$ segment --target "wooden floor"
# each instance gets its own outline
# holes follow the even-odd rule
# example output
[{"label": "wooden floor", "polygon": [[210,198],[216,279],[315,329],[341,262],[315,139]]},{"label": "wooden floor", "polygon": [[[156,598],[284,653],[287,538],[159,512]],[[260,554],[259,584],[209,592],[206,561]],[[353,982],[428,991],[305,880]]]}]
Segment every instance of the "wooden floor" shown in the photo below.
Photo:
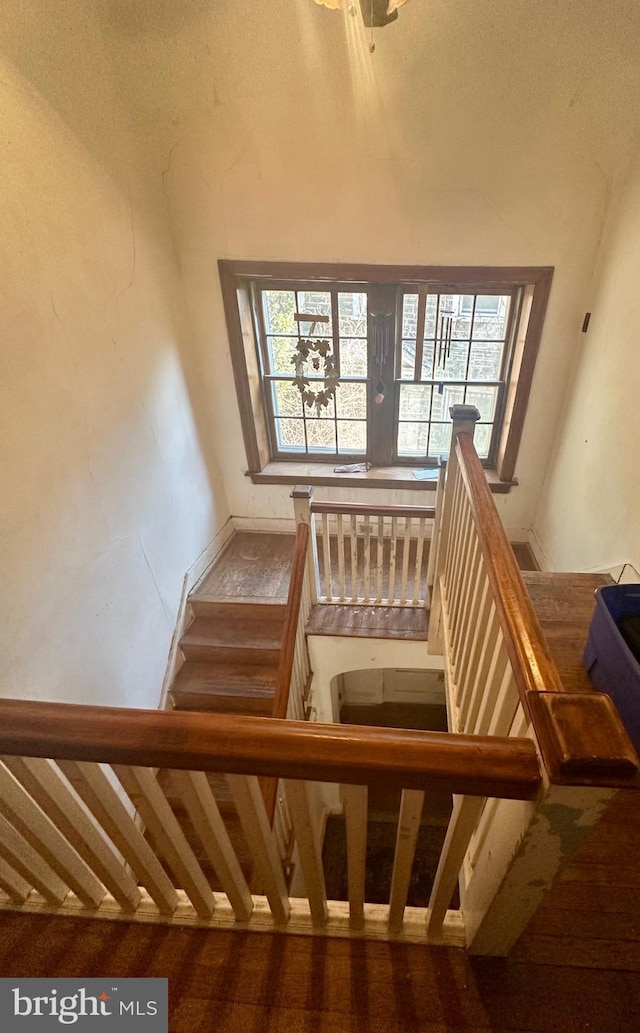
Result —
[{"label": "wooden floor", "polygon": [[[294,535],[239,531],[233,535],[213,568],[200,582],[191,594],[191,599],[218,602],[232,599],[239,602],[286,602],[294,547]],[[324,636],[337,635],[368,638],[385,638],[426,641],[428,630],[428,613],[422,608],[323,604],[313,609],[307,633]],[[513,548],[521,570],[535,570],[537,566],[528,544],[514,544]],[[423,593],[428,560],[428,542],[423,551],[420,584]],[[361,579],[363,567],[361,542],[358,554],[358,575]],[[416,542],[411,542],[409,561],[415,565]],[[320,547],[318,556],[321,581],[323,577],[323,551]],[[386,572],[383,581],[383,595],[388,589],[388,576]],[[348,563],[346,589],[350,592],[350,567]],[[331,590],[337,595],[339,588],[335,578]],[[333,538],[330,546],[335,554],[338,546]],[[390,544],[385,541],[385,557]],[[385,562],[384,569],[388,571],[389,563]],[[337,569],[337,559],[332,565]]]},{"label": "wooden floor", "polygon": [[191,594],[191,598],[214,602],[234,599],[238,602],[286,602],[288,593],[295,538],[292,534],[268,534],[239,531],[234,534],[213,567],[198,584]]},{"label": "wooden floor", "polygon": [[[369,942],[225,932],[7,913],[0,914],[0,977],[104,977],[152,976],[169,978],[170,1033],[499,1033],[636,1033],[640,1027],[640,793],[620,792],[605,817],[581,847],[508,959],[473,959],[456,950]],[[524,575],[559,666],[574,689],[583,684],[579,661],[593,604],[594,583],[571,574],[552,581],[545,575]],[[276,598],[251,557],[256,543],[246,539],[239,544],[249,575],[266,598]],[[218,571],[216,580],[203,591],[232,594],[234,575]]]},{"label": "wooden floor", "polygon": [[[624,900],[614,887],[598,886],[596,896],[590,883],[576,879],[561,883],[559,897],[524,938],[509,959],[470,959],[462,951],[367,942],[210,931],[7,914],[0,916],[0,977],[105,977],[112,980],[129,976],[164,977],[169,979],[170,1033],[446,1033],[637,1033],[640,1016],[640,952],[638,892],[628,894],[624,911],[615,910]],[[582,873],[599,865],[593,858],[582,865]],[[607,927],[620,931],[615,941],[607,937]]]}]

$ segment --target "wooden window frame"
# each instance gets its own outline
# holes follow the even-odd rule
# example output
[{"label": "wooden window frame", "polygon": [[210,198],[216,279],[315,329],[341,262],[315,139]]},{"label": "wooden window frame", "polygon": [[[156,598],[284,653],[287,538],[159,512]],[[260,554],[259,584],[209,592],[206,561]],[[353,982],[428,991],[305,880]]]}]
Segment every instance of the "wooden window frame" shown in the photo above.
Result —
[{"label": "wooden window frame", "polygon": [[[307,457],[284,459],[271,457],[269,421],[265,410],[262,377],[259,365],[250,285],[256,280],[269,287],[296,282],[301,287],[312,284],[315,290],[336,283],[353,286],[378,285],[393,291],[424,287],[451,288],[460,293],[517,289],[519,301],[512,354],[503,401],[502,426],[495,450],[495,468],[488,473],[493,490],[507,491],[514,482],[515,469],[553,275],[553,267],[427,266],[366,265],[219,260],[218,265],[235,383],[248,466],[247,475],[257,483],[294,483],[302,479],[315,484],[350,484],[343,475],[331,475],[335,459],[325,462]],[[427,486],[428,482],[412,482],[406,465],[394,464],[392,451],[386,463],[365,476],[369,487]],[[389,408],[389,420],[395,419],[395,405]]]}]

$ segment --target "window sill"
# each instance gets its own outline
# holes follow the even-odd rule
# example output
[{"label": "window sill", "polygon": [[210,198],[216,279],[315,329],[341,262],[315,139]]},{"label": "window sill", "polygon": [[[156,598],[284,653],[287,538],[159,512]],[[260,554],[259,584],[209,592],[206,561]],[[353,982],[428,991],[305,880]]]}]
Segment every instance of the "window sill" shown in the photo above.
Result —
[{"label": "window sill", "polygon": [[[355,487],[367,489],[409,490],[434,492],[436,488],[436,481],[420,481],[413,477],[409,467],[373,467],[365,473],[357,474],[334,474],[334,463],[270,462],[259,472],[247,471],[246,476],[250,477],[254,484],[267,484],[329,486]],[[502,494],[510,492],[511,488],[518,485],[517,480],[501,481],[494,469],[486,469],[488,483],[492,492]]]}]

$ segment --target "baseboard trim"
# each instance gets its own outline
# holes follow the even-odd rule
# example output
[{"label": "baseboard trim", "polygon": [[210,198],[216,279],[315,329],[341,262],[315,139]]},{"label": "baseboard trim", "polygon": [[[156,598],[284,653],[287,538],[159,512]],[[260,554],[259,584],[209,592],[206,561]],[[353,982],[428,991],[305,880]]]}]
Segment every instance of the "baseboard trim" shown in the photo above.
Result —
[{"label": "baseboard trim", "polygon": [[543,548],[535,529],[532,529],[529,533],[528,543],[540,570],[543,571],[552,572],[553,568]]},{"label": "baseboard trim", "polygon": [[179,644],[188,619],[188,599],[190,594],[225,547],[234,532],[231,516],[217,533],[211,542],[189,568],[184,576],[179,604],[158,704],[159,711],[166,709],[169,688],[183,663],[183,659]]},{"label": "baseboard trim", "polygon": [[273,518],[253,517],[233,516],[231,518],[234,530],[262,533],[281,533],[294,534],[296,530],[295,518]]}]

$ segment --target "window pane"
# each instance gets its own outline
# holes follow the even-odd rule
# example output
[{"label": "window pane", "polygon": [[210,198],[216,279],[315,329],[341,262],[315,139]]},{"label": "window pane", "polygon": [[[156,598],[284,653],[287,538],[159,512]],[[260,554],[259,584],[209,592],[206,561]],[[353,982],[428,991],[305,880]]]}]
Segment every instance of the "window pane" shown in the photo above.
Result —
[{"label": "window pane", "polygon": [[418,294],[403,294],[402,336],[405,338],[411,338],[415,339],[417,334],[417,324]]},{"label": "window pane", "polygon": [[332,420],[318,419],[308,419],[306,423],[308,447],[309,452],[314,451],[324,451],[334,453],[336,452],[335,424]]},{"label": "window pane", "polygon": [[295,308],[295,291],[283,291],[267,290],[262,292],[264,311],[265,329],[268,334],[297,334],[297,326],[294,318]]},{"label": "window pane", "polygon": [[400,396],[399,417],[401,421],[415,420],[424,421],[429,419],[432,388],[426,385],[400,385]]},{"label": "window pane", "polygon": [[433,364],[434,360],[434,340],[425,340],[423,346],[423,354],[422,379],[433,379],[434,372],[434,368]]},{"label": "window pane", "polygon": [[362,339],[340,340],[340,370],[341,376],[354,376],[367,377],[367,343],[366,339]]},{"label": "window pane", "polygon": [[447,456],[450,448],[452,423],[435,423],[431,425],[431,431],[429,441],[429,456],[435,458],[441,456]]},{"label": "window pane", "polygon": [[451,334],[452,339],[471,338],[471,320],[472,304],[466,304],[473,299],[467,295],[450,294],[440,296],[439,316],[436,337],[445,337],[447,326],[450,320]]},{"label": "window pane", "polygon": [[432,414],[432,420],[437,421],[449,421],[450,417],[449,408],[455,404],[462,404],[464,399],[464,386],[452,386],[442,385],[442,392],[437,387],[433,389]]},{"label": "window pane", "polygon": [[338,418],[366,419],[367,413],[367,406],[366,385],[361,383],[354,383],[342,382],[338,385],[336,397],[337,409]]},{"label": "window pane", "polygon": [[436,331],[436,317],[438,305],[438,296],[435,294],[429,294],[426,299],[425,318],[425,326],[424,335],[428,338],[434,338]]},{"label": "window pane", "polygon": [[429,424],[425,423],[406,423],[400,422],[398,425],[398,446],[397,450],[399,456],[417,456],[424,457],[426,453]]},{"label": "window pane", "polygon": [[[305,409],[307,418],[333,419],[335,416],[335,398],[333,397],[328,400],[327,405],[320,407],[319,412],[317,405],[310,406],[305,406]],[[323,384],[311,384],[312,388],[316,391],[323,390]]]},{"label": "window pane", "polygon": [[291,375],[293,372],[293,367],[292,358],[296,349],[298,341],[297,337],[267,337],[267,347],[269,359],[269,372],[275,374],[282,374]]},{"label": "window pane", "polygon": [[489,450],[493,428],[492,424],[477,424],[475,429],[474,440],[474,444],[479,457],[482,458],[487,458]]},{"label": "window pane", "polygon": [[414,379],[416,345],[415,341],[403,340],[402,345],[401,378],[406,379]]},{"label": "window pane", "polygon": [[467,359],[469,346],[466,342],[451,340],[448,346],[448,354],[445,353],[445,346],[443,346],[438,360],[439,341],[436,344],[436,366],[434,379],[447,379],[460,380],[466,378]]},{"label": "window pane", "polygon": [[498,387],[475,387],[467,387],[466,404],[475,405],[480,412],[482,421],[493,422],[498,393]]},{"label": "window pane", "polygon": [[504,339],[506,332],[510,302],[510,296],[487,296],[477,295],[476,310],[473,329],[473,339]]},{"label": "window pane", "polygon": [[300,390],[289,381],[279,381],[271,383],[273,411],[275,416],[294,417],[302,417],[303,413],[302,408],[302,400]]},{"label": "window pane", "polygon": [[501,364],[503,347],[502,343],[494,342],[485,342],[473,341],[471,348],[471,356],[469,368],[469,380],[495,380],[500,378]]},{"label": "window pane", "polygon": [[339,420],[337,424],[338,432],[338,451],[341,453],[365,453],[366,449],[366,422],[347,421]]},{"label": "window pane", "polygon": [[[330,317],[328,323],[317,323],[313,332],[314,337],[332,337],[331,302],[331,294],[327,291],[298,291],[298,311],[300,315],[321,315]],[[304,338],[311,335],[312,321],[303,321],[298,324],[300,336]]]},{"label": "window pane", "polygon": [[340,336],[351,337],[366,337],[367,331],[367,295],[363,293],[345,293],[339,292],[338,297],[339,329]]},{"label": "window pane", "polygon": [[305,452],[304,424],[302,419],[275,419],[276,438],[279,451],[295,450]]}]

